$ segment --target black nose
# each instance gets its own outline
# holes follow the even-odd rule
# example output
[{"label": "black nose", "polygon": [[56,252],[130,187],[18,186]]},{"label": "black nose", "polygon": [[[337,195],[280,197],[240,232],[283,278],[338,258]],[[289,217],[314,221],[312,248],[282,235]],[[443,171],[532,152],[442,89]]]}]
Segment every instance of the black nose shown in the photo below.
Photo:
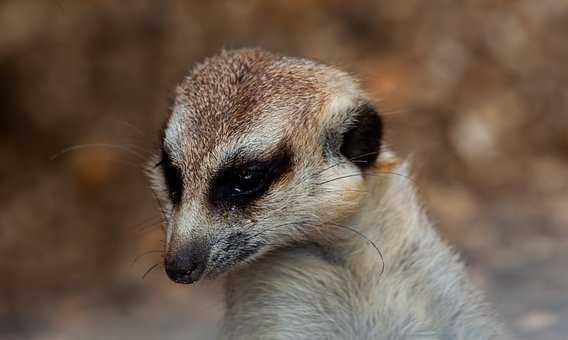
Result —
[{"label": "black nose", "polygon": [[165,259],[165,269],[168,276],[173,282],[184,284],[190,284],[198,281],[206,268],[208,256],[208,252],[200,247],[189,247],[186,249],[178,249],[174,252],[168,253]]}]

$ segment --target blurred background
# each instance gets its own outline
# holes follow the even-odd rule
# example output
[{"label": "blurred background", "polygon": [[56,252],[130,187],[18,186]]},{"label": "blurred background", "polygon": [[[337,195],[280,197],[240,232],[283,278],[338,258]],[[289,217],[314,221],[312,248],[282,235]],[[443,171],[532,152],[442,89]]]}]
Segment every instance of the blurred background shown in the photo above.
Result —
[{"label": "blurred background", "polygon": [[568,66],[568,2],[562,0],[300,1],[140,1],[2,0],[0,4],[0,339],[212,339],[221,307],[218,285],[206,283],[193,287],[171,284],[159,266],[162,235],[158,210],[141,168],[158,142],[159,130],[167,115],[168,98],[174,86],[194,63],[223,49],[257,45],[284,54],[314,58],[337,65],[359,76],[371,96],[381,99],[387,126],[387,141],[397,152],[414,160],[414,173],[429,213],[444,236],[462,254],[476,283],[487,292],[488,298],[517,339],[567,339],[568,329]]}]

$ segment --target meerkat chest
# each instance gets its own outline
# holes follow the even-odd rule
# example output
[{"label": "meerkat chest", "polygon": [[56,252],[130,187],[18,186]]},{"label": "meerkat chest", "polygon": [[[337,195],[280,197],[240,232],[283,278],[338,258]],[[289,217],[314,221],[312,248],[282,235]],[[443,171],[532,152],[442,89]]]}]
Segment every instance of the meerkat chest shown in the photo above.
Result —
[{"label": "meerkat chest", "polygon": [[352,286],[355,282],[348,270],[340,265],[335,264],[316,254],[309,254],[303,251],[297,251],[267,257],[240,272],[231,275],[227,283],[227,308],[224,324],[224,338],[229,339],[250,339],[254,333],[254,338],[279,339],[333,339],[366,338],[357,335],[365,326],[359,324],[356,315],[360,314],[357,294],[359,290]]}]

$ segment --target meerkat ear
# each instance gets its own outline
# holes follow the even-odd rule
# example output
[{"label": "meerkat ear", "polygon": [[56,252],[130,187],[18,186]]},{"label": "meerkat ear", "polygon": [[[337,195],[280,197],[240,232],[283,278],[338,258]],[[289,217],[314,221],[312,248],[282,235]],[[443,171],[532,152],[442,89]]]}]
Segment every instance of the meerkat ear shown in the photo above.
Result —
[{"label": "meerkat ear", "polygon": [[342,143],[340,147],[340,153],[359,167],[363,169],[372,165],[378,157],[380,150],[382,138],[382,121],[377,111],[370,105],[366,104],[358,108],[353,115],[353,121],[342,136]]}]

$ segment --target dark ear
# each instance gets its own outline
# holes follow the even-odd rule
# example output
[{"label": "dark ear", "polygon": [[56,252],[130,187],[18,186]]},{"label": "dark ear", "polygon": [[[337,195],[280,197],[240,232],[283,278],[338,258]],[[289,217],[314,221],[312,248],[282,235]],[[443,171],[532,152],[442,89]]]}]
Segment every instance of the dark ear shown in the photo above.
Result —
[{"label": "dark ear", "polygon": [[353,122],[343,134],[342,143],[340,150],[341,154],[358,166],[363,169],[372,165],[378,157],[380,151],[382,136],[382,121],[377,111],[371,105],[364,105],[357,109],[354,115]]}]

